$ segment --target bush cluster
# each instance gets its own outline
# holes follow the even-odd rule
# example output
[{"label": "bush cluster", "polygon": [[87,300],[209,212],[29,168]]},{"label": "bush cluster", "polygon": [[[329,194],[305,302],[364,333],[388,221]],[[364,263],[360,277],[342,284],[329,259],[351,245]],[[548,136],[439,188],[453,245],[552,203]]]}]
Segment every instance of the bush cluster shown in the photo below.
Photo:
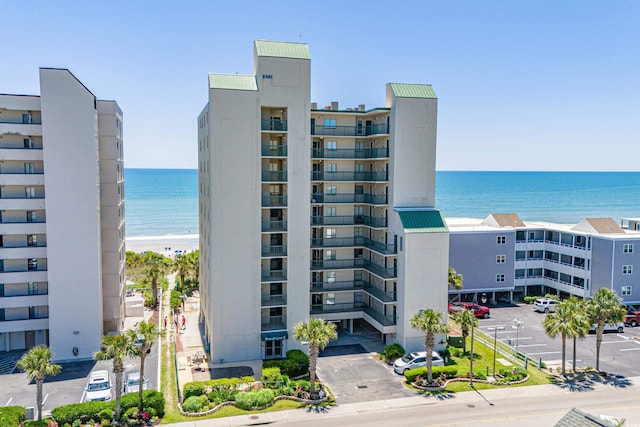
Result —
[{"label": "bush cluster", "polygon": [[263,363],[263,369],[276,367],[280,369],[280,372],[290,378],[294,378],[308,374],[309,366],[309,360],[307,355],[302,350],[289,350],[286,354],[286,359],[276,360],[268,360]]},{"label": "bush cluster", "polygon": [[523,298],[523,302],[527,304],[532,304],[536,301],[535,300],[539,298],[540,297],[534,296],[524,296]]},{"label": "bush cluster", "polygon": [[186,383],[183,388],[183,397],[185,400],[192,396],[208,395],[210,393],[214,391],[236,389],[239,385],[244,384],[252,383],[256,380],[250,376],[247,376],[239,378],[223,378],[205,381],[201,381]]},{"label": "bush cluster", "polygon": [[519,381],[526,377],[528,373],[524,368],[518,367],[514,367],[513,369],[509,370],[502,369],[498,372],[501,378],[497,378],[499,382],[512,382]]},{"label": "bush cluster", "polygon": [[246,410],[250,410],[254,408],[264,408],[273,404],[276,394],[274,390],[268,389],[261,389],[261,390],[238,393],[235,397],[235,404],[240,408]]},{"label": "bush cluster", "polygon": [[383,356],[385,361],[392,362],[401,357],[405,354],[405,349],[399,344],[396,343],[385,346]]},{"label": "bush cluster", "polygon": [[[457,368],[454,366],[436,366],[432,367],[432,376],[434,377],[440,376],[440,374],[445,374],[447,378],[455,378],[457,375]],[[427,375],[427,371],[426,367],[422,367],[407,371],[404,375],[407,382],[412,383],[418,375],[423,377]]]},{"label": "bush cluster", "polygon": [[288,376],[282,375],[280,369],[277,367],[273,367],[269,368],[264,368],[262,373],[261,381],[265,388],[277,389],[286,386],[289,381]]},{"label": "bush cluster", "polygon": [[197,412],[201,412],[209,403],[208,397],[204,395],[198,396],[192,396],[188,398],[184,401],[182,405],[182,409],[186,412],[194,413]]},{"label": "bush cluster", "polygon": [[11,426],[18,425],[26,419],[26,408],[19,406],[8,406],[4,407],[0,407],[0,426]]}]

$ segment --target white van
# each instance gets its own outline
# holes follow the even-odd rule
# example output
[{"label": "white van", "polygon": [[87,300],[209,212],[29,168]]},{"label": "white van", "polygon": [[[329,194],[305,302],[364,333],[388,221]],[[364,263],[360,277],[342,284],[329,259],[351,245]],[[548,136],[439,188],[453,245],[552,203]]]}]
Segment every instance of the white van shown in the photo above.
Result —
[{"label": "white van", "polygon": [[549,298],[538,298],[534,303],[534,307],[535,311],[544,313],[555,312],[557,305],[557,301]]}]

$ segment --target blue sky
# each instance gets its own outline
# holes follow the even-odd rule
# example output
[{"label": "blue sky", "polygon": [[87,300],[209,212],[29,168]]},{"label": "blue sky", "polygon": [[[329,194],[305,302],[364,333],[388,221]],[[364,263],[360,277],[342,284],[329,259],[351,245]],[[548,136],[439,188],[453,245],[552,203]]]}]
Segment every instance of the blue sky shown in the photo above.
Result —
[{"label": "blue sky", "polygon": [[312,100],[324,105],[337,100],[343,108],[365,103],[368,108],[383,106],[387,82],[432,83],[439,97],[437,170],[640,170],[640,2],[632,0],[434,1],[357,2],[353,1],[122,1],[40,1],[25,7],[24,2],[0,0],[4,39],[0,67],[0,93],[38,94],[38,67],[67,67],[100,99],[116,99],[125,113],[125,167],[197,168],[196,118],[207,100],[207,72],[251,73],[253,69],[253,39],[308,42],[312,58]]}]

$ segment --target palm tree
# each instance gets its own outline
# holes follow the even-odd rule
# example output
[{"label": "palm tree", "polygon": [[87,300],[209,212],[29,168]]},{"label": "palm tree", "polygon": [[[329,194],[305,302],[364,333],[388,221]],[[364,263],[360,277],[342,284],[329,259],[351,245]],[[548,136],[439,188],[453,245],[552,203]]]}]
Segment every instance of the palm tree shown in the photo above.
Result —
[{"label": "palm tree", "polygon": [[614,323],[623,322],[625,315],[625,311],[621,304],[621,300],[613,290],[606,288],[600,288],[595,293],[593,297],[589,302],[588,311],[591,324],[596,326],[596,370],[599,370],[599,362],[600,350],[604,328],[607,323]]},{"label": "palm tree", "polygon": [[435,334],[445,334],[449,332],[449,328],[448,324],[442,322],[443,314],[440,312],[430,309],[425,309],[413,315],[410,320],[410,325],[414,328],[419,330],[425,333],[424,345],[426,352],[426,362],[428,378],[428,383],[432,383],[433,379],[432,374],[432,355],[435,345]]},{"label": "palm tree", "polygon": [[141,412],[143,409],[143,389],[142,384],[144,380],[144,370],[146,357],[151,348],[161,333],[153,322],[140,321],[136,328],[127,331],[128,338],[133,344],[130,348],[130,355],[135,356],[140,358],[140,384],[138,400],[138,408]]},{"label": "palm tree", "polygon": [[448,287],[455,290],[461,290],[463,287],[463,278],[462,274],[457,273],[455,269],[454,269],[450,267],[448,269]]},{"label": "palm tree", "polygon": [[51,363],[52,353],[48,347],[44,346],[37,346],[31,348],[28,352],[24,354],[17,364],[18,368],[26,373],[30,380],[35,380],[37,392],[36,401],[38,413],[38,422],[42,419],[43,384],[46,376],[54,376],[60,373],[62,369],[60,365]]},{"label": "palm tree", "polygon": [[566,357],[566,338],[571,337],[584,336],[586,320],[581,314],[576,312],[576,304],[568,300],[564,300],[558,304],[555,312],[546,314],[543,325],[548,336],[554,339],[560,334],[562,342],[562,376],[566,375],[565,365]]},{"label": "palm tree", "polygon": [[196,251],[189,252],[187,255],[188,260],[189,258],[191,272],[192,272],[195,280],[199,282],[199,250],[194,250]]},{"label": "palm tree", "polygon": [[459,310],[454,314],[453,319],[456,323],[460,326],[463,340],[463,352],[466,353],[466,340],[472,327],[478,327],[478,321],[473,311],[469,310]]},{"label": "palm tree", "polygon": [[154,307],[157,305],[158,295],[157,287],[159,278],[165,275],[170,265],[170,260],[166,259],[163,255],[150,251],[144,255],[143,262],[144,267],[147,277],[151,279],[152,297]]},{"label": "palm tree", "polygon": [[337,338],[336,325],[330,322],[325,322],[323,319],[311,318],[304,322],[299,323],[294,326],[294,339],[303,342],[308,342],[309,348],[309,363],[310,385],[310,394],[313,399],[316,395],[315,388],[316,368],[317,360],[320,351],[324,349],[330,341]]},{"label": "palm tree", "polygon": [[577,346],[576,344],[577,338],[583,339],[586,335],[590,327],[589,319],[586,310],[586,301],[575,297],[572,297],[564,302],[570,305],[574,315],[572,322],[574,325],[574,330],[572,335],[567,335],[568,337],[573,339],[573,350],[572,354],[573,358],[572,363],[572,367],[574,374],[576,371],[576,350]]},{"label": "palm tree", "polygon": [[185,288],[185,278],[188,273],[192,268],[191,264],[192,262],[190,258],[186,254],[182,254],[176,256],[172,265],[173,271],[177,273],[180,278],[180,288]]},{"label": "palm tree", "polygon": [[123,386],[124,360],[127,356],[133,353],[133,343],[130,335],[116,335],[112,336],[103,336],[101,343],[101,350],[94,353],[93,358],[98,361],[103,360],[113,360],[113,371],[115,375],[116,383],[115,387],[116,397],[114,410],[115,414],[115,419],[119,422],[121,408],[120,403]]}]

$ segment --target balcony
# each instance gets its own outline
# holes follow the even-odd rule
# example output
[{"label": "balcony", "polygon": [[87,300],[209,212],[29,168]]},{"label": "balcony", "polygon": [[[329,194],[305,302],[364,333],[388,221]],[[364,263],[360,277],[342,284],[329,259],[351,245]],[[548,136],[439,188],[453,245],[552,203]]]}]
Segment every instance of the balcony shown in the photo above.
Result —
[{"label": "balcony", "polygon": [[287,326],[286,315],[279,316],[263,317],[261,321],[261,331],[286,330]]},{"label": "balcony", "polygon": [[285,270],[271,270],[269,271],[263,271],[261,276],[262,282],[278,282],[285,281],[287,278],[287,271]]},{"label": "balcony", "polygon": [[370,295],[375,298],[384,303],[388,303],[397,302],[397,296],[392,292],[384,292],[383,290],[373,286],[366,285],[363,290]]},{"label": "balcony", "polygon": [[286,157],[288,152],[287,145],[262,145],[262,156],[267,157]]},{"label": "balcony", "polygon": [[330,194],[325,194],[313,193],[311,202],[317,204],[321,203],[334,204],[339,204],[343,203],[354,204],[358,203],[362,204],[383,205],[388,204],[388,197],[384,194],[350,194],[346,193]]},{"label": "balcony", "polygon": [[384,279],[397,278],[397,271],[393,268],[387,268],[383,267],[364,259],[343,259],[339,260],[311,260],[311,271],[328,270],[332,270],[364,268],[366,270]]},{"label": "balcony", "polygon": [[287,254],[287,246],[285,245],[266,245],[262,247],[262,252],[261,252],[263,257],[279,257],[286,256]]},{"label": "balcony", "polygon": [[311,292],[314,293],[330,292],[339,291],[345,291],[362,290],[366,286],[368,286],[368,282],[361,280],[354,281],[349,281],[327,282],[316,282],[312,283],[311,288]]},{"label": "balcony", "polygon": [[383,228],[387,227],[387,219],[384,217],[373,217],[358,215],[353,216],[349,215],[350,216],[311,216],[311,225],[314,226],[327,225],[325,226],[334,225],[364,225],[376,228]]},{"label": "balcony", "polygon": [[383,148],[361,149],[340,149],[318,148],[312,148],[311,157],[315,159],[381,159],[389,157],[389,149],[385,147]]},{"label": "balcony", "polygon": [[347,181],[380,182],[388,181],[388,172],[384,171],[374,171],[370,172],[360,171],[338,171],[334,172],[328,171],[311,171],[311,181]]},{"label": "balcony", "polygon": [[34,123],[10,122],[0,122],[0,134],[18,135],[29,136],[42,136],[42,127],[40,122]]},{"label": "balcony", "polygon": [[287,120],[279,119],[261,119],[261,131],[273,131],[282,132],[287,131]]},{"label": "balcony", "polygon": [[262,181],[265,182],[280,182],[278,181],[286,182],[287,180],[287,171],[281,170],[277,171],[262,171]]},{"label": "balcony", "polygon": [[262,294],[261,301],[261,305],[264,307],[283,306],[287,304],[287,295],[285,294],[280,295]]},{"label": "balcony", "polygon": [[350,303],[326,304],[311,304],[311,314],[337,313],[351,312],[358,311],[362,311],[363,303],[354,302]]},{"label": "balcony", "polygon": [[372,240],[368,238],[364,238],[363,246],[367,248],[382,254],[387,255],[396,254],[397,250],[396,246],[392,244],[386,244]]},{"label": "balcony", "polygon": [[365,238],[357,236],[359,237],[335,238],[311,238],[311,247],[316,248],[325,248],[346,247],[363,246]]},{"label": "balcony", "polygon": [[267,195],[262,197],[262,207],[287,207],[287,196],[281,195]]},{"label": "balcony", "polygon": [[386,124],[374,124],[363,126],[327,126],[317,125],[311,126],[311,135],[328,136],[366,136],[388,134],[388,125]]},{"label": "balcony", "polygon": [[364,268],[368,271],[384,279],[391,279],[397,277],[397,273],[396,269],[392,268],[386,268],[365,260],[364,263]]},{"label": "balcony", "polygon": [[262,220],[262,232],[278,232],[287,231],[287,220]]},{"label": "balcony", "polygon": [[384,326],[392,326],[396,325],[396,321],[394,317],[390,315],[385,315],[370,307],[365,305],[363,308],[364,313],[365,313],[381,325]]}]

